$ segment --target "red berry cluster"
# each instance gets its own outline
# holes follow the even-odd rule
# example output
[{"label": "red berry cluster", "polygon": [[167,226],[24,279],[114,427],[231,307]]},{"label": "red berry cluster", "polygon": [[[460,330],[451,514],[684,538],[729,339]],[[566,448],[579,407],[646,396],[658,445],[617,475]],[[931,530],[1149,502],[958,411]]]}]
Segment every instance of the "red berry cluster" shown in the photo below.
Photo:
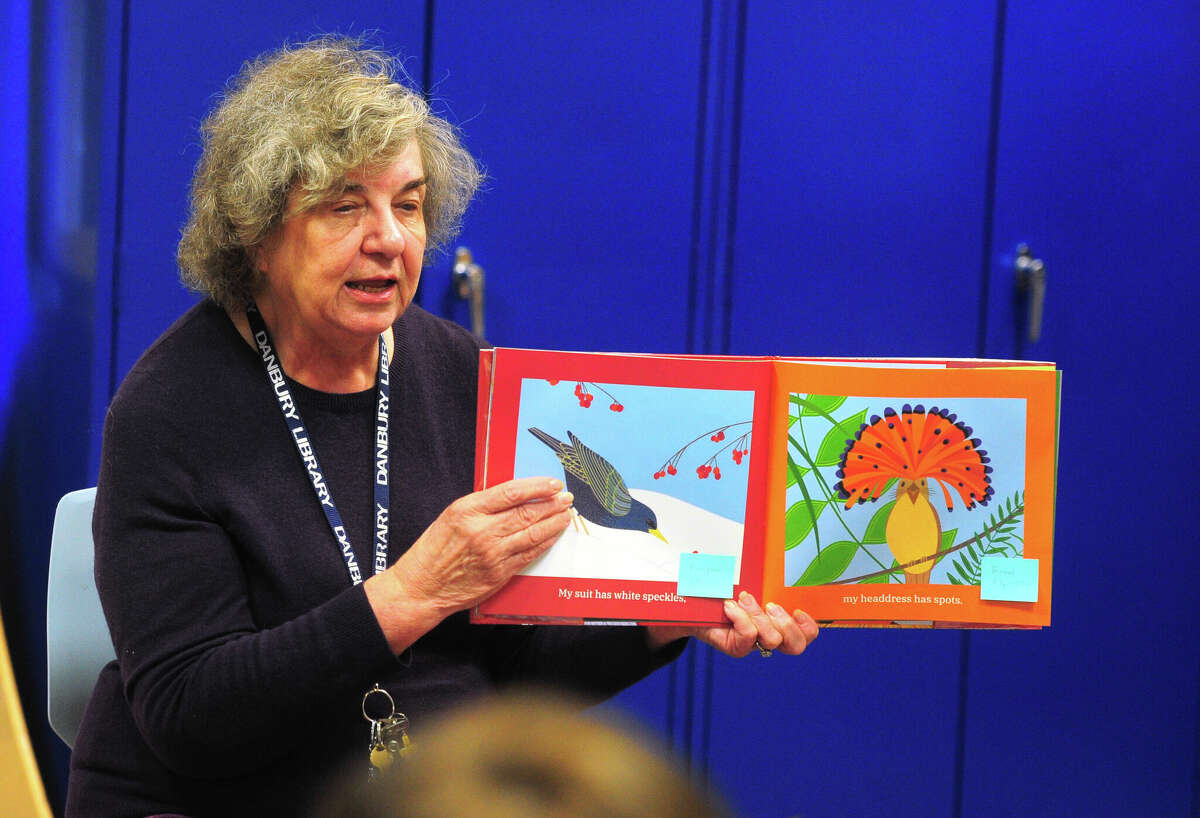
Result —
[{"label": "red berry cluster", "polygon": [[[750,433],[745,433],[722,447],[703,464],[696,468],[698,479],[706,479],[711,476],[720,481],[722,475],[716,463],[717,458],[727,450],[731,450],[733,460],[738,466],[749,452]],[[671,456],[660,470],[656,471],[653,476],[656,480],[668,474],[673,475],[677,473],[676,466],[688,448],[701,441],[706,435],[713,443],[720,443],[726,439],[726,430],[738,426],[750,425],[749,421],[727,425],[715,430],[711,430],[690,441]]]},{"label": "red berry cluster", "polygon": [[[588,388],[588,384],[581,381],[575,383],[574,394],[581,408],[589,408],[595,397]],[[611,400],[609,407],[610,410],[619,413],[624,411],[625,407],[613,394],[599,385],[593,383],[591,386],[608,396]],[[555,385],[559,382],[557,379],[547,379],[548,383]]]},{"label": "red berry cluster", "polygon": [[574,393],[579,402],[579,404],[582,408],[586,408],[590,407],[594,397],[586,388],[582,382],[577,382],[574,391]]}]

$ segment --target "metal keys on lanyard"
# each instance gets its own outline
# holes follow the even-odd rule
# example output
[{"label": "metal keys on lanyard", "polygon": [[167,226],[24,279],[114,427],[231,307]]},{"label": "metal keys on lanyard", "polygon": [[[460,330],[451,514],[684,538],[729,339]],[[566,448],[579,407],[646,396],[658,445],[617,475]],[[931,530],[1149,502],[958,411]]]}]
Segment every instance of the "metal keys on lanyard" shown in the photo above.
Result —
[{"label": "metal keys on lanyard", "polygon": [[[362,708],[363,715],[370,725],[369,759],[370,759],[369,777],[373,779],[388,768],[395,760],[404,758],[412,748],[412,743],[408,735],[409,720],[404,714],[396,712],[394,702],[390,694],[376,683],[363,697]],[[367,711],[367,699],[376,694],[381,695],[387,699],[388,716],[378,719],[372,718]]]}]

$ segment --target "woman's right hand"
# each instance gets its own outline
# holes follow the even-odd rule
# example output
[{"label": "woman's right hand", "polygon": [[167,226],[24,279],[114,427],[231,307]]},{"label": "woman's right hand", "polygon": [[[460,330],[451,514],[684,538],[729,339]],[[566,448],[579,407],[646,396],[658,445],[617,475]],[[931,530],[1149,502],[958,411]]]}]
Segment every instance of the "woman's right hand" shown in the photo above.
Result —
[{"label": "woman's right hand", "polygon": [[542,477],[516,479],[464,496],[448,506],[403,556],[384,573],[368,579],[363,587],[393,651],[399,653],[452,613],[472,607],[498,591],[510,578],[550,548],[570,522],[572,496],[564,491],[560,480]]}]

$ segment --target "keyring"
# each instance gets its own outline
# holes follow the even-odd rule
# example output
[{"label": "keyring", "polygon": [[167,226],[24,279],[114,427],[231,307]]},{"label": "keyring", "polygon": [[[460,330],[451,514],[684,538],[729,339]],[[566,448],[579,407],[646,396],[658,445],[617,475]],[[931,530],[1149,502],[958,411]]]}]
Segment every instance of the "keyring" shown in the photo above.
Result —
[{"label": "keyring", "polygon": [[760,656],[765,658],[772,656],[772,650],[766,648],[762,645],[760,641],[756,639],[754,645],[760,653]]},{"label": "keyring", "polygon": [[394,701],[390,694],[376,682],[364,695],[362,701],[362,712],[365,720],[372,723],[383,719],[372,719],[367,713],[366,708],[367,700],[374,694],[381,694],[388,699],[390,713],[382,718],[387,719],[396,714]]}]

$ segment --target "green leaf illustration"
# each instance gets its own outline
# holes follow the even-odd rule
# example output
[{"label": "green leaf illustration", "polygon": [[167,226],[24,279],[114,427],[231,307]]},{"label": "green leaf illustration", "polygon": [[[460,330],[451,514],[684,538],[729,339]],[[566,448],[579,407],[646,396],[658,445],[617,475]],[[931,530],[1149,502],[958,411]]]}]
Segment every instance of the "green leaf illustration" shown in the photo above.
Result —
[{"label": "green leaf illustration", "polygon": [[977,541],[968,545],[964,551],[960,551],[953,561],[954,569],[950,573],[952,580],[955,570],[961,584],[976,585],[980,583],[982,557],[990,555],[1019,555],[1019,549],[1009,541],[1013,538],[1020,539],[1015,531],[1020,527],[1018,521],[1024,517],[1023,495],[1018,491],[1012,498],[1002,501],[1002,513],[993,512],[988,517],[987,524],[976,536]]},{"label": "green leaf illustration", "polygon": [[[942,532],[939,547],[939,552],[944,551],[952,547],[955,543],[954,541],[957,534],[957,528]],[[941,556],[932,563],[935,567],[941,560]]]},{"label": "green leaf illustration", "polygon": [[858,549],[858,544],[850,541],[838,541],[824,548],[821,554],[815,557],[795,585],[800,586],[822,585],[838,579],[845,571]]},{"label": "green leaf illustration", "polygon": [[789,468],[787,470],[787,479],[785,488],[790,488],[797,484],[797,474],[801,477],[810,471],[808,468],[799,466],[789,454],[788,459]]},{"label": "green leaf illustration", "polygon": [[822,500],[801,500],[792,505],[786,512],[785,523],[785,550],[790,550],[804,540],[812,530],[817,519],[829,502]]},{"label": "green leaf illustration", "polygon": [[846,396],[807,395],[805,398],[807,405],[802,405],[801,416],[818,416],[823,412],[829,414],[842,405],[846,400]]},{"label": "green leaf illustration", "polygon": [[957,534],[957,528],[942,532],[939,547],[939,551],[945,551],[954,545],[955,538]]},{"label": "green leaf illustration", "polygon": [[827,433],[818,450],[815,460],[816,466],[829,466],[837,464],[846,448],[846,441],[853,438],[861,427],[865,419],[867,411],[864,407],[862,411],[841,421]]}]

